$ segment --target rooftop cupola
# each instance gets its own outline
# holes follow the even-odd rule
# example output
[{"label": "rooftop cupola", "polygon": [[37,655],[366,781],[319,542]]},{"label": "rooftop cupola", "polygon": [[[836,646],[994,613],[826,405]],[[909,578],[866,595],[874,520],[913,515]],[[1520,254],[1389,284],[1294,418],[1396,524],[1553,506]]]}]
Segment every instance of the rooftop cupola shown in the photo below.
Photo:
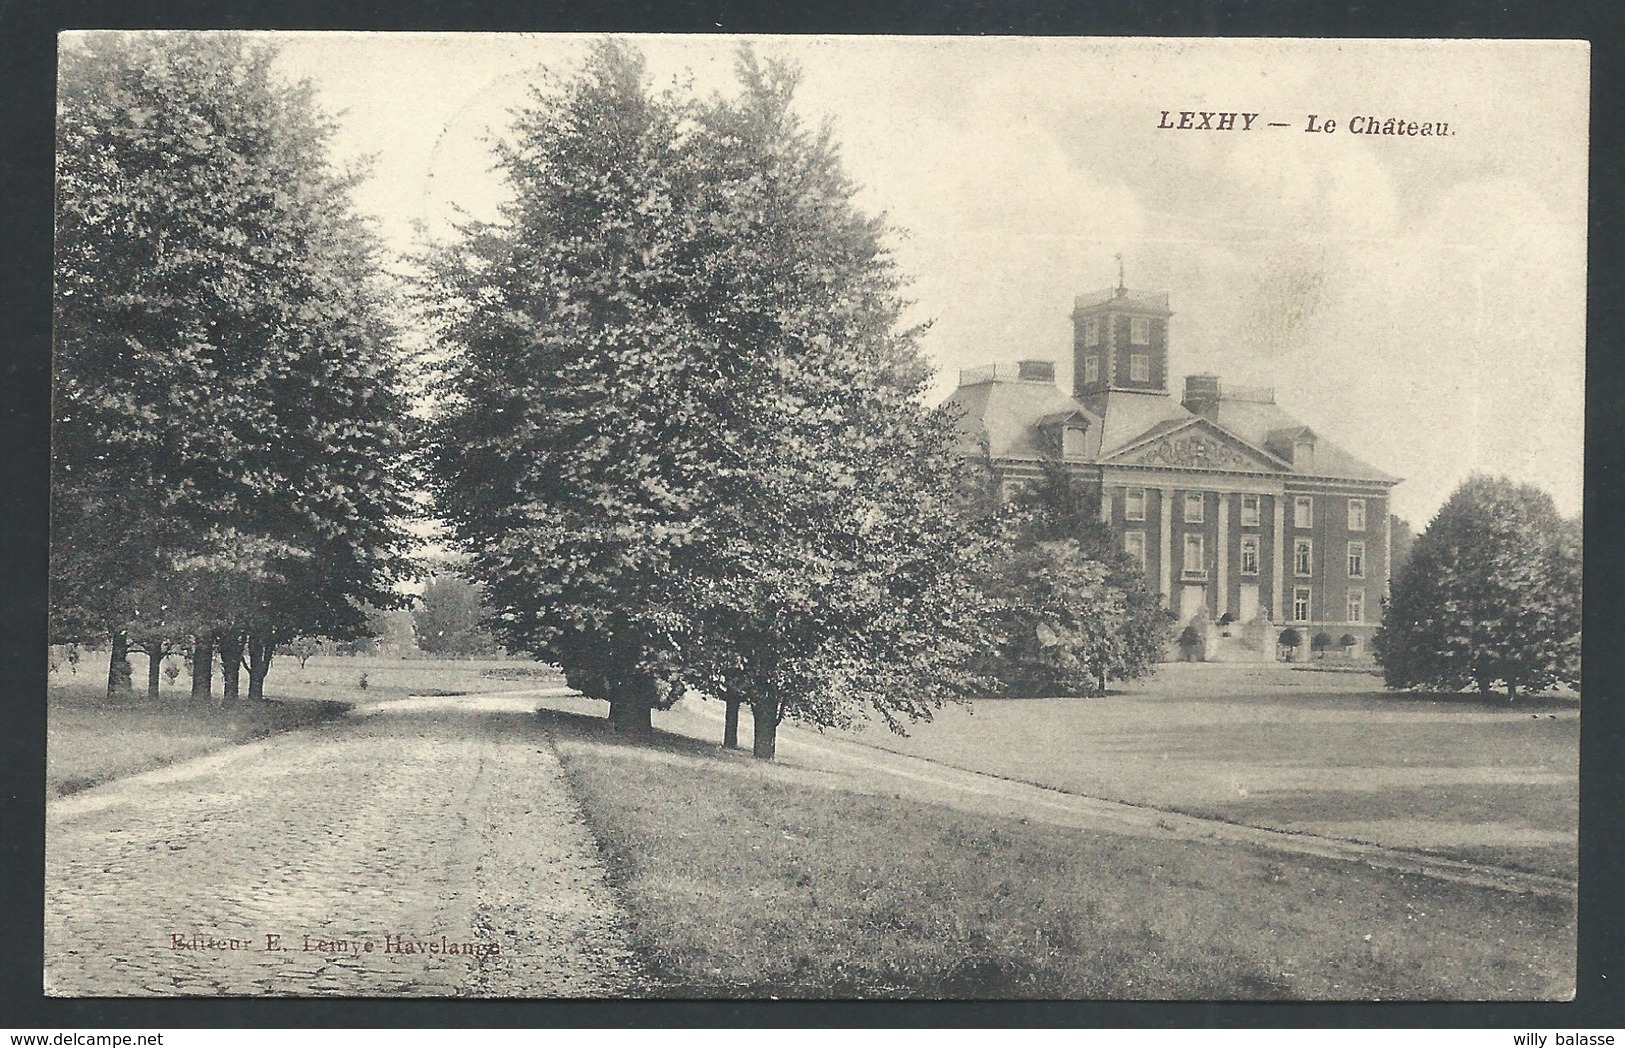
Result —
[{"label": "rooftop cupola", "polygon": [[1121,278],[1117,287],[1077,296],[1072,317],[1074,324],[1074,395],[1080,398],[1113,390],[1166,394],[1168,378],[1168,322],[1171,315],[1167,293],[1134,291],[1123,285]]}]

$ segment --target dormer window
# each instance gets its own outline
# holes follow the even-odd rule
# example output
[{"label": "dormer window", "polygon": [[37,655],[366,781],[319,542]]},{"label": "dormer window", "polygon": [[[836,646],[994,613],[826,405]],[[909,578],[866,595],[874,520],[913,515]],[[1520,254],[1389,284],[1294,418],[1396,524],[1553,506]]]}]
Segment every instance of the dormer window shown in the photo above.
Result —
[{"label": "dormer window", "polygon": [[1062,458],[1067,459],[1081,459],[1086,457],[1085,440],[1087,429],[1084,425],[1067,424],[1062,427]]},{"label": "dormer window", "polygon": [[1150,317],[1131,317],[1130,322],[1130,340],[1132,345],[1150,345]]},{"label": "dormer window", "polygon": [[1293,444],[1293,465],[1297,468],[1312,466],[1314,461],[1314,443],[1308,440],[1300,439]]}]

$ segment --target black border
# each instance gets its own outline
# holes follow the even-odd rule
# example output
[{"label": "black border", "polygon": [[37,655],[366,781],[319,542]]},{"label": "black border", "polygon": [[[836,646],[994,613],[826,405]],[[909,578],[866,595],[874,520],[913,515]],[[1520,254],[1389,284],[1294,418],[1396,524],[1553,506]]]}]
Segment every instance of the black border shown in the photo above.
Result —
[{"label": "black border", "polygon": [[[0,1025],[54,1031],[78,1028],[335,1027],[1059,1026],[1184,1028],[1347,1027],[1558,1029],[1625,1027],[1621,860],[1625,838],[1620,802],[1625,773],[1617,625],[1625,621],[1619,550],[1625,505],[1621,458],[1625,370],[1617,366],[1625,300],[1622,254],[1625,157],[1617,105],[1625,96],[1625,19],[1605,1],[1420,3],[1415,0],[1136,0],[1079,8],[1059,0],[895,0],[891,3],[736,0],[575,4],[461,0],[163,0],[14,1],[0,6],[0,246],[0,440],[0,484],[5,510],[0,519],[0,708],[11,730],[0,730]],[[71,28],[201,28],[444,31],[813,32],[914,34],[1572,38],[1592,41],[1592,121],[1586,468],[1588,698],[1582,735],[1580,962],[1576,1001],[1550,1004],[1337,1004],[918,1002],[532,1002],[265,1000],[61,1000],[42,997],[45,667],[44,644],[50,321],[49,306],[55,33]]]}]

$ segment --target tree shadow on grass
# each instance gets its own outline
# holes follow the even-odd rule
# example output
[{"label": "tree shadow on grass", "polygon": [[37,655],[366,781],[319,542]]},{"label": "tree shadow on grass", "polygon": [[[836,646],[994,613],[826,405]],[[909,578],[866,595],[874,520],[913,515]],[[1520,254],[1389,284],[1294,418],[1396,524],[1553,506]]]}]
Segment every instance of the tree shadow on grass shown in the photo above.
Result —
[{"label": "tree shadow on grass", "polygon": [[1521,695],[1514,701],[1508,701],[1504,692],[1495,692],[1485,695],[1475,692],[1448,692],[1395,690],[1374,692],[1373,697],[1382,702],[1393,703],[1442,704],[1469,709],[1474,708],[1511,713],[1536,713],[1577,711],[1581,704],[1579,693],[1550,692],[1527,696]]},{"label": "tree shadow on grass", "polygon": [[604,745],[655,751],[697,758],[743,760],[751,758],[748,750],[727,751],[718,742],[709,742],[656,728],[646,733],[632,733],[617,731],[607,718],[543,707],[535,713],[535,719],[545,730]]}]

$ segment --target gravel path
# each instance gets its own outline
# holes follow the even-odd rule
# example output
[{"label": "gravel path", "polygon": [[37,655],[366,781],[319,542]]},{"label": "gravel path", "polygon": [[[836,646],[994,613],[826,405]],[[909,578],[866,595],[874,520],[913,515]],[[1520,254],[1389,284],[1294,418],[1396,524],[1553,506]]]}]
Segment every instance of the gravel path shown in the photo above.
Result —
[{"label": "gravel path", "polygon": [[600,997],[635,993],[641,977],[622,936],[623,918],[549,740],[523,702],[512,708],[443,700],[371,707],[368,715],[226,751],[64,798],[47,808],[45,992],[61,996],[244,995]]}]

